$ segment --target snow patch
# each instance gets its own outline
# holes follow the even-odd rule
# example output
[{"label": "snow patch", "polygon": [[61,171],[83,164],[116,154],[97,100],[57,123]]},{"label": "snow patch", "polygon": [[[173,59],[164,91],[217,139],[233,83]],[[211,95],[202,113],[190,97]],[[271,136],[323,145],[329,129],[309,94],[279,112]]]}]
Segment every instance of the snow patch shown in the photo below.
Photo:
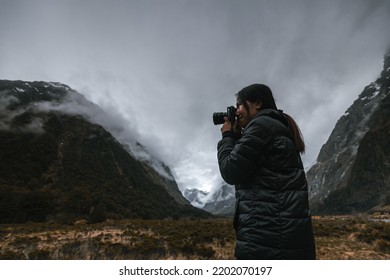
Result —
[{"label": "snow patch", "polygon": [[16,86],[15,91],[20,92],[25,92],[25,90],[17,87]]}]

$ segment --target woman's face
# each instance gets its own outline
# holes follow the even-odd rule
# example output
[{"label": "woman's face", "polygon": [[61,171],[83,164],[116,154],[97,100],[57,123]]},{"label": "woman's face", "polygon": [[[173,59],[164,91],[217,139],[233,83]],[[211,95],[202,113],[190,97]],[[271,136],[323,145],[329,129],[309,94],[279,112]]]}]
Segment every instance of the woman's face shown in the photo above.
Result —
[{"label": "woman's face", "polygon": [[258,102],[254,103],[247,101],[248,109],[250,110],[247,110],[242,102],[238,99],[237,98],[237,102],[236,107],[237,105],[236,115],[238,119],[238,123],[241,128],[244,128],[255,116],[259,110],[261,106],[262,105]]}]

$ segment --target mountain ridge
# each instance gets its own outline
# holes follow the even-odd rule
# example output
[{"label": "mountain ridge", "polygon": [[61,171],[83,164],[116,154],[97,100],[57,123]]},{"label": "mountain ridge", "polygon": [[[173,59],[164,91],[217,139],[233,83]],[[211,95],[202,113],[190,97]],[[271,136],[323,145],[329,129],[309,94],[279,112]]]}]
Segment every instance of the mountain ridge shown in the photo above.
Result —
[{"label": "mountain ridge", "polygon": [[390,203],[389,160],[390,152],[388,146],[390,119],[389,103],[390,99],[390,52],[385,57],[382,70],[379,77],[363,89],[358,97],[337,122],[330,136],[321,149],[316,162],[307,173],[310,203],[313,213],[322,214],[344,214],[371,211],[384,207]]},{"label": "mountain ridge", "polygon": [[[99,222],[107,219],[138,218],[154,219],[189,217],[210,217],[208,213],[191,206],[181,194],[173,177],[163,176],[145,160],[136,159],[129,149],[101,125],[90,121],[87,113],[92,107],[94,115],[103,112],[98,106],[86,100],[82,95],[65,85],[58,83],[33,82],[0,80],[0,144],[2,148],[0,152],[0,223],[11,223],[33,221],[52,221],[70,223],[82,219],[92,222]],[[169,168],[165,166],[167,174],[171,174]],[[143,149],[139,142],[138,149]]]}]

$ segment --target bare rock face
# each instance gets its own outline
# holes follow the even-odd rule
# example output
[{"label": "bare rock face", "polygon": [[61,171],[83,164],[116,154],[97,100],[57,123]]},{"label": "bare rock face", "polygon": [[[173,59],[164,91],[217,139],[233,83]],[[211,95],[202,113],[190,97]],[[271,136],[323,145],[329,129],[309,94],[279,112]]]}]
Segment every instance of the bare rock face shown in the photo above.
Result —
[{"label": "bare rock face", "polygon": [[390,52],[385,57],[383,70],[377,80],[366,87],[352,105],[338,121],[327,142],[322,148],[318,156],[316,164],[311,167],[307,174],[309,186],[309,196],[312,212],[316,214],[336,214],[359,213],[381,208],[390,204],[390,96]]}]

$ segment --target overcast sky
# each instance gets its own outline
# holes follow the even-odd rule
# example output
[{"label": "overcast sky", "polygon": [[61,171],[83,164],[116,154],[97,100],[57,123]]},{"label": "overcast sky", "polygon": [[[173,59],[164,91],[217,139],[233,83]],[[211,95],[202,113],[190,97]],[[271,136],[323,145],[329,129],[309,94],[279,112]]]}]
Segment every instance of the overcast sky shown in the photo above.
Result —
[{"label": "overcast sky", "polygon": [[266,83],[273,90],[277,106],[295,118],[305,137],[307,151],[303,158],[306,168],[313,163],[338,119],[358,96],[365,86],[376,79],[382,68],[383,57],[390,44],[390,0],[384,0],[140,0],[57,0],[0,0],[0,79],[53,81],[65,83],[105,109],[115,111],[124,127],[130,129],[138,140],[172,169],[181,189],[194,188],[209,190],[221,181],[216,158],[216,146],[220,136],[220,127],[212,124],[212,112],[226,110],[227,106],[236,104],[234,94],[242,88],[253,83]]}]

